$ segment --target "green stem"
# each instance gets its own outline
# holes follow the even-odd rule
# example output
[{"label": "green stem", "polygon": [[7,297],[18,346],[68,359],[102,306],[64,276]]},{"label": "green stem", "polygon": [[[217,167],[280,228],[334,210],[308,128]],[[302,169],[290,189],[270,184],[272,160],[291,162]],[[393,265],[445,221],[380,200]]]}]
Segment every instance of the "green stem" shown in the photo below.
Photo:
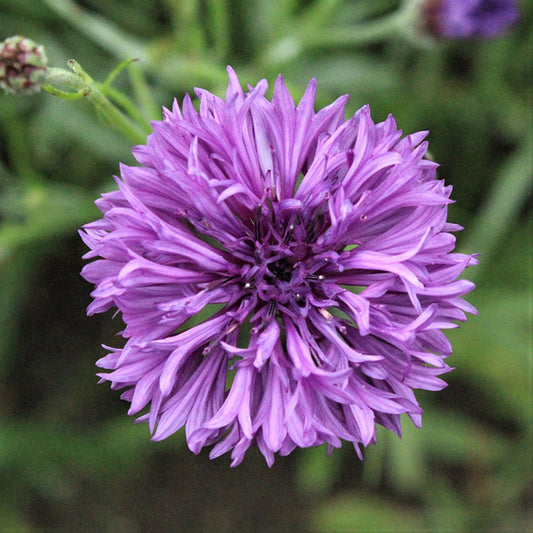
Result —
[{"label": "green stem", "polygon": [[123,61],[114,68],[107,77],[101,85],[101,87],[108,87],[112,85],[120,73],[127,67],[138,60],[135,58],[131,58]]},{"label": "green stem", "polygon": [[[420,0],[405,0],[399,9],[392,13],[366,22],[362,22],[355,25],[320,28],[314,27],[316,23],[316,17],[306,18],[301,26],[293,33],[284,37],[269,48],[265,56],[265,64],[271,65],[293,61],[305,51],[316,49],[333,48],[356,46],[364,46],[402,35],[408,38],[413,33],[419,16]],[[317,10],[318,14],[335,4],[335,0],[323,1],[322,10]]]},{"label": "green stem", "polygon": [[137,124],[142,130],[145,135],[151,133],[152,129],[149,123],[137,109],[133,101],[126,95],[120,91],[110,86],[100,86],[100,88],[104,94],[121,107]]},{"label": "green stem", "polygon": [[305,49],[336,47],[344,47],[366,45],[378,42],[393,37],[395,37],[404,32],[406,27],[410,27],[416,14],[412,3],[407,2],[398,10],[388,15],[367,22],[349,26],[332,28],[328,31],[314,32],[307,32],[302,37],[302,44]]},{"label": "green stem", "polygon": [[215,54],[220,58],[224,58],[226,55],[230,45],[229,38],[229,25],[228,8],[226,0],[208,0],[207,4],[207,8],[215,46],[214,47]]},{"label": "green stem", "polygon": [[141,107],[144,117],[149,120],[153,120],[160,119],[162,114],[161,109],[154,100],[152,92],[146,81],[143,71],[138,63],[131,63],[128,67],[131,85],[132,85],[136,100]]},{"label": "green stem", "polygon": [[30,186],[42,182],[42,177],[34,169],[32,157],[33,155],[29,149],[29,145],[25,138],[27,132],[18,119],[13,118],[10,120],[6,120],[3,125],[5,130],[7,149],[10,156],[10,162],[14,171],[19,177],[19,182],[21,182],[26,186]]},{"label": "green stem", "polygon": [[133,57],[142,61],[146,60],[146,44],[134,36],[127,33],[105,18],[87,11],[71,0],[43,0],[52,10],[82,32],[89,36],[102,47],[106,49],[115,56],[120,58],[129,57]]},{"label": "green stem", "polygon": [[121,133],[132,142],[140,144],[146,142],[145,134],[104,95],[98,86],[76,61],[70,59],[69,64],[73,72],[58,68],[49,68],[47,71],[47,84],[43,88],[56,95],[61,97],[61,92],[56,89],[53,85],[65,85],[89,100],[95,107],[98,113],[105,118],[112,127]]},{"label": "green stem", "polygon": [[174,32],[176,42],[181,46],[185,45],[187,49],[192,55],[201,57],[205,54],[207,47],[200,20],[200,12],[201,6],[199,0],[166,0],[166,2]]}]

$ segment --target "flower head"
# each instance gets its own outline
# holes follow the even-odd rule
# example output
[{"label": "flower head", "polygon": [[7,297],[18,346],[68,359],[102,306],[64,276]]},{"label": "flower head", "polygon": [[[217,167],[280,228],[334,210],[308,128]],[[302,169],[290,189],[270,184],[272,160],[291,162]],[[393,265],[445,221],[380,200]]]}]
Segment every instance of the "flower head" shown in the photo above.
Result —
[{"label": "flower head", "polygon": [[365,106],[346,122],[344,116],[345,96],[314,113],[315,81],[311,81],[296,107],[280,75],[271,101],[267,99],[265,79],[244,93],[233,70],[229,69],[229,84],[225,100],[198,88],[199,112],[186,95],[181,110],[177,103],[156,123],[146,145],[136,147],[133,152],[141,167],[122,166],[117,191],[105,194],[97,203],[104,217],[86,226],[81,235],[90,249],[86,258],[101,257],[85,266],[82,275],[96,286],[88,313],[93,314],[117,307],[125,323],[125,347],[111,350],[97,365],[111,372],[98,374],[115,388],[127,388],[122,397],[131,402],[130,415],[149,407],[139,420],[147,420],[155,441],[163,439],[185,426],[188,445],[194,453],[213,443],[211,458],[232,450],[233,466],[241,462],[247,449],[256,442],[270,466],[277,451],[284,456],[296,448],[326,444],[339,448],[342,439],[365,446],[374,441],[376,422],[400,434],[400,414],[406,413],[420,426],[422,411],[415,398],[414,389],[439,390],[446,385],[438,376],[450,370],[444,361],[452,349],[442,331],[475,310],[460,297],[474,288],[469,281],[456,279],[466,266],[476,263],[472,256],[452,253],[455,240],[450,232],[461,228],[446,222],[451,187],[436,179],[436,164],[424,158],[426,131],[402,137],[392,116],[376,125]]},{"label": "flower head", "polygon": [[500,35],[511,26],[517,22],[519,15],[517,0],[430,0],[425,3],[426,13],[426,18],[428,25],[436,34],[449,39],[487,38],[493,38]]},{"label": "flower head", "polygon": [[43,46],[37,44],[30,39],[20,36],[14,36],[6,39],[0,44],[0,87],[10,93],[24,93],[35,92],[40,90],[41,85],[44,80],[47,67],[47,58]]}]

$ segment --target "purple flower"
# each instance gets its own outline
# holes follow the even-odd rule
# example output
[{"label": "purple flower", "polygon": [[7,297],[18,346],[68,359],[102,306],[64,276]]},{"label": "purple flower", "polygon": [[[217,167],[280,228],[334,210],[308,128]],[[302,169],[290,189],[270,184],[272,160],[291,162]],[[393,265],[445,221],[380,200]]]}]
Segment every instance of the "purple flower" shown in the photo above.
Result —
[{"label": "purple flower", "polygon": [[186,95],[181,110],[177,103],[156,123],[146,145],[136,147],[133,152],[141,167],[122,166],[117,191],[105,194],[97,203],[104,218],[85,226],[82,236],[90,251],[85,258],[101,257],[83,268],[83,277],[96,285],[89,315],[117,307],[125,323],[125,346],[100,359],[97,365],[112,372],[98,374],[116,389],[127,388],[121,397],[131,402],[130,415],[149,407],[139,420],[148,422],[154,440],[162,440],[185,426],[188,445],[194,453],[213,443],[212,458],[232,450],[232,466],[240,463],[251,444],[257,444],[270,466],[276,453],[287,455],[295,448],[327,444],[330,449],[341,446],[341,439],[353,442],[356,450],[375,441],[376,422],[400,434],[400,414],[405,413],[420,427],[422,410],[415,399],[413,389],[440,390],[446,385],[438,376],[451,370],[444,360],[452,348],[442,331],[476,310],[460,297],[474,288],[472,282],[455,279],[467,266],[477,263],[472,256],[453,253],[455,238],[449,233],[462,228],[446,222],[451,187],[436,179],[436,164],[426,159],[425,131],[403,137],[392,116],[375,125],[366,106],[347,121],[343,118],[347,96],[314,113],[316,82],[312,80],[296,107],[280,75],[271,101],[265,98],[267,84],[264,79],[244,93],[233,70],[228,67],[229,83],[225,101],[199,88],[199,113]]},{"label": "purple flower", "polygon": [[516,23],[519,17],[518,2],[514,0],[429,0],[426,4],[426,18],[429,26],[433,32],[446,38],[453,39],[482,38],[493,38],[498,36],[511,26]]}]

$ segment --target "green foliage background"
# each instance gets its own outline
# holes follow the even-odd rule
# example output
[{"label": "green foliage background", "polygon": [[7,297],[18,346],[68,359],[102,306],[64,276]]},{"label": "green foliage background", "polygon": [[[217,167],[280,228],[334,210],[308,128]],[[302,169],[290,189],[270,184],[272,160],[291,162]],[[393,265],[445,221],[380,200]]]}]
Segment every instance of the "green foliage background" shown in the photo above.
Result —
[{"label": "green foliage background", "polygon": [[[115,344],[120,319],[84,317],[91,288],[79,277],[84,249],[75,230],[99,215],[92,201],[112,186],[119,160],[131,164],[130,143],[98,120],[87,102],[66,102],[43,93],[29,97],[0,95],[0,532],[270,531],[355,532],[522,532],[532,527],[532,214],[531,210],[532,130],[531,82],[533,1],[522,1],[522,22],[506,36],[491,42],[428,42],[419,37],[376,42],[368,46],[335,43],[353,27],[396,9],[395,0],[147,0],[0,0],[0,38],[22,33],[45,45],[52,65],[62,67],[73,56],[97,80],[103,80],[120,60],[139,57],[138,67],[120,76],[115,85],[141,102],[148,119],[160,118],[160,108],[198,85],[223,95],[226,63],[234,66],[244,84],[266,77],[271,85],[280,71],[297,99],[311,76],[319,80],[317,107],[325,105],[340,94],[350,93],[350,112],[369,102],[375,121],[393,113],[405,133],[428,128],[431,154],[441,164],[440,175],[455,187],[450,219],[467,227],[458,238],[459,251],[480,253],[480,265],[466,273],[479,287],[469,298],[481,313],[449,334],[455,349],[446,391],[419,395],[425,414],[423,429],[417,431],[406,421],[402,440],[380,430],[377,444],[368,448],[361,464],[349,445],[327,457],[323,448],[296,451],[269,470],[258,453],[252,451],[238,469],[230,469],[227,456],[211,462],[204,451],[198,458],[188,451],[181,434],[160,443],[151,443],[146,425],[135,426],[118,394],[96,384],[94,361],[104,353],[100,343]],[[154,107],[143,92],[143,86],[158,105]]]}]

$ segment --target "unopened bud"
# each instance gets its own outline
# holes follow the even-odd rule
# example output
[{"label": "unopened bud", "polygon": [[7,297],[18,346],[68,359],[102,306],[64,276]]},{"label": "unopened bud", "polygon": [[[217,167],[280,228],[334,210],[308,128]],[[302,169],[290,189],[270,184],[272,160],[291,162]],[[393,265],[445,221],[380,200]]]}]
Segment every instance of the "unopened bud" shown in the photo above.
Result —
[{"label": "unopened bud", "polygon": [[39,91],[44,81],[47,67],[47,58],[45,52],[44,47],[27,38],[20,36],[14,36],[6,39],[0,44],[0,87],[9,93],[29,93]]}]

